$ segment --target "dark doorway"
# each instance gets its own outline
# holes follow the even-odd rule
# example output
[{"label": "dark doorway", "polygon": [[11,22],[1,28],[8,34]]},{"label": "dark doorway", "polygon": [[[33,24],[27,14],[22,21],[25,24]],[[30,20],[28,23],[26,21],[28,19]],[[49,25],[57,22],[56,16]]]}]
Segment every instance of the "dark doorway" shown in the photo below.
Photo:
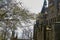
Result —
[{"label": "dark doorway", "polygon": [[55,30],[55,40],[60,40],[60,23],[55,23],[54,32]]}]

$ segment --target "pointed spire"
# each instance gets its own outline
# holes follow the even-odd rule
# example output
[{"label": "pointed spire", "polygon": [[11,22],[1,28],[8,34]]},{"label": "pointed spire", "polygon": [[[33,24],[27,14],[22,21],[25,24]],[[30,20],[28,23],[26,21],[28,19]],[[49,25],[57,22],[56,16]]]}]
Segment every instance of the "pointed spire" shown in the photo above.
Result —
[{"label": "pointed spire", "polygon": [[46,0],[44,0],[43,7],[41,13],[45,13],[46,8],[47,4]]},{"label": "pointed spire", "polygon": [[44,4],[46,7],[47,3],[46,0],[44,0]]}]

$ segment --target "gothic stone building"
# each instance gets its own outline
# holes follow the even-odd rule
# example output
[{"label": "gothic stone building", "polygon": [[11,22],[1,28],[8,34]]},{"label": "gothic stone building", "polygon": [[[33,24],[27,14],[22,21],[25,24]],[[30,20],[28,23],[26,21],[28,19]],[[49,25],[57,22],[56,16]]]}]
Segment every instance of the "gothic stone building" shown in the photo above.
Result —
[{"label": "gothic stone building", "polygon": [[34,40],[60,40],[60,0],[48,0],[48,6],[47,11],[47,15],[45,15],[46,11],[46,10],[42,8],[43,9],[43,13],[42,14],[41,12],[42,16],[40,15],[36,21],[36,24],[34,26]]},{"label": "gothic stone building", "polygon": [[49,38],[51,40],[60,40],[60,31],[59,33],[60,29],[60,0],[48,0],[49,4],[48,2],[48,18],[47,16],[48,23],[49,27],[50,25],[51,30]]}]

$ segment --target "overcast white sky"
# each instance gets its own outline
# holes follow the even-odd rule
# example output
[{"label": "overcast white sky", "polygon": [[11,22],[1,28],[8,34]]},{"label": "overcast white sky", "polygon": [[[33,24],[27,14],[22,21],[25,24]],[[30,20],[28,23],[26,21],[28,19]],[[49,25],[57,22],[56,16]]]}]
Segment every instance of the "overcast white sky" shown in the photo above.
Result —
[{"label": "overcast white sky", "polygon": [[31,12],[36,13],[40,12],[42,8],[43,4],[43,0],[20,0],[23,2],[23,6],[30,10]]}]

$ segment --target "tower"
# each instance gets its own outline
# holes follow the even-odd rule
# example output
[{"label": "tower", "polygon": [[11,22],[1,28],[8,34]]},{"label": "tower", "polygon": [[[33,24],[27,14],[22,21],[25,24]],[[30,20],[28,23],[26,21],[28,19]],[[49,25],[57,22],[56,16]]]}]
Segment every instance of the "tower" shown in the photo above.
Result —
[{"label": "tower", "polygon": [[[46,0],[44,0],[43,7],[42,7],[42,10],[41,13],[43,16],[41,17],[39,14],[38,18],[37,17],[36,24],[34,25],[34,40],[46,40],[45,36],[46,36],[46,33],[45,33],[45,26],[42,26],[42,24],[45,24],[45,22],[44,21],[46,21],[46,16],[45,16],[46,10],[47,8],[46,8],[46,5],[47,5]],[[43,22],[41,22],[41,18],[43,19]],[[43,18],[42,17],[43,17]]]}]

